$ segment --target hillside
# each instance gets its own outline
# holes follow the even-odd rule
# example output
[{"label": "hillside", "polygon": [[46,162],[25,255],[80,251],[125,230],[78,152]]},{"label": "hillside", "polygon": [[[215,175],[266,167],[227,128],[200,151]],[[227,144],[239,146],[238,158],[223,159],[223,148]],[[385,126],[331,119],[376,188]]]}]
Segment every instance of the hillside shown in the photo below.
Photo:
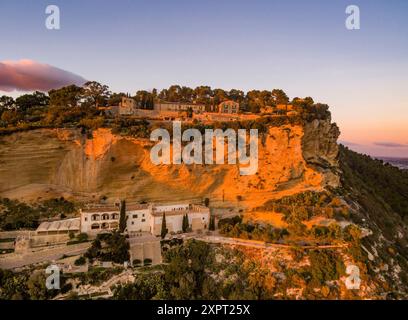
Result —
[{"label": "hillside", "polygon": [[353,208],[351,218],[357,224],[370,230],[372,234],[361,241],[373,259],[367,259],[368,268],[378,278],[383,280],[389,286],[388,291],[397,296],[400,294],[406,297],[408,290],[408,228],[407,224],[408,192],[408,176],[407,172],[390,165],[352,151],[340,145],[340,164],[342,172],[342,184],[344,196]]}]

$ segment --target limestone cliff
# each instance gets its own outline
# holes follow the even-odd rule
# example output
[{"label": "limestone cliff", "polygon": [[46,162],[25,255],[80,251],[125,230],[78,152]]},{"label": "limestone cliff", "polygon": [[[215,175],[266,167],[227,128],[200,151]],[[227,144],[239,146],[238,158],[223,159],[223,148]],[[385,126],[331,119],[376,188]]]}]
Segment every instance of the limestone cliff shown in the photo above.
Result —
[{"label": "limestone cliff", "polygon": [[338,161],[339,147],[337,143],[337,139],[340,134],[340,131],[336,124],[331,123],[330,119],[324,121],[314,120],[305,124],[304,129],[304,135],[302,141],[303,156],[306,162],[312,167],[324,174],[326,184],[334,187],[339,185],[339,163]]},{"label": "limestone cliff", "polygon": [[205,197],[209,197],[213,204],[226,205],[237,204],[248,207],[258,206],[271,199],[308,190],[321,190],[328,185],[335,186],[339,183],[337,155],[338,151],[336,140],[339,132],[336,126],[327,121],[317,120],[305,125],[285,125],[278,127],[271,126],[259,144],[259,166],[258,173],[252,176],[240,176],[238,165],[153,165],[150,159],[150,149],[153,144],[150,140],[113,135],[109,129],[99,129],[93,132],[93,136],[90,140],[77,129],[37,130],[18,133],[0,138],[0,196],[4,197],[34,199],[41,197],[59,196],[84,198],[97,200],[102,196],[113,198],[122,197],[135,200],[160,201],[180,201],[201,200]]}]

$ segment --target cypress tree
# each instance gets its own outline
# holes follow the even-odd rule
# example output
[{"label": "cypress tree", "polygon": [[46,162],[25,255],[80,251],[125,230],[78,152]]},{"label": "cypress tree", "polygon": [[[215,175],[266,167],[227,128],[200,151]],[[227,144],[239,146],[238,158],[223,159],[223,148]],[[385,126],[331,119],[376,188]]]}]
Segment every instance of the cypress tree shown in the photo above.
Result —
[{"label": "cypress tree", "polygon": [[126,227],[126,204],[125,200],[122,200],[120,204],[120,214],[119,225],[119,229],[120,233],[123,233],[125,231]]},{"label": "cypress tree", "polygon": [[214,231],[215,229],[215,218],[214,216],[210,216],[209,229],[209,230]]},{"label": "cypress tree", "polygon": [[188,220],[188,216],[186,213],[183,217],[182,226],[182,230],[184,233],[188,230],[189,224]]},{"label": "cypress tree", "polygon": [[163,212],[162,222],[161,229],[161,235],[162,239],[164,239],[168,231],[167,227],[166,226],[166,221],[165,212]]}]

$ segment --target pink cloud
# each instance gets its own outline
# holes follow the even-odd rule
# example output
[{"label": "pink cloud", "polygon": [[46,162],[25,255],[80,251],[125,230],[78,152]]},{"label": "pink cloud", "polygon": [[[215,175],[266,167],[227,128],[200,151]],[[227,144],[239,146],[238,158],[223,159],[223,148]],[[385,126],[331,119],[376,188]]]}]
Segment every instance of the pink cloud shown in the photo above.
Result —
[{"label": "pink cloud", "polygon": [[20,91],[32,91],[36,90],[43,91],[47,91],[51,89],[56,89],[70,84],[81,85],[87,81],[80,76],[47,64],[40,63],[30,60],[21,60],[19,61],[0,61],[0,91],[5,91],[10,92],[15,90]]}]

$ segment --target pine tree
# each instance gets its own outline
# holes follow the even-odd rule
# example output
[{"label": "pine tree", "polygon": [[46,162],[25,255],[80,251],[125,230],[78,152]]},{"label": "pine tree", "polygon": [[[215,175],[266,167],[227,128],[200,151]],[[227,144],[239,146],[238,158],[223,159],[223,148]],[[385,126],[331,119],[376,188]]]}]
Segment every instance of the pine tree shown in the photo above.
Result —
[{"label": "pine tree", "polygon": [[126,204],[125,200],[122,200],[120,206],[120,212],[119,229],[120,233],[122,233],[125,231],[126,227]]},{"label": "pine tree", "polygon": [[166,226],[166,220],[165,213],[163,213],[162,223],[161,228],[161,235],[162,239],[164,239],[168,231],[167,227]]}]

